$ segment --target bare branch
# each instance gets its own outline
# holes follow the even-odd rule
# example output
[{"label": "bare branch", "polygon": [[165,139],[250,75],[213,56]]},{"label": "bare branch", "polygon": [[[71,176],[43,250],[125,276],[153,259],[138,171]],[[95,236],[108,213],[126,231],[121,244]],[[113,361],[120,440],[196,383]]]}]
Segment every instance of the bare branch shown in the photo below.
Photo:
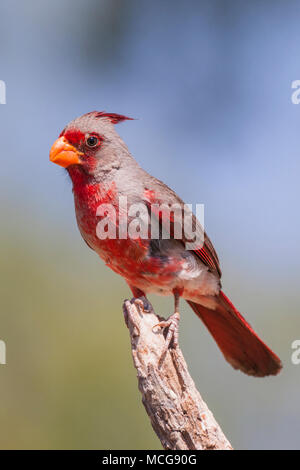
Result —
[{"label": "bare branch", "polygon": [[164,359],[159,366],[159,361],[164,348],[165,338],[161,332],[153,333],[153,327],[162,319],[153,312],[145,313],[139,304],[126,300],[123,306],[125,320],[130,332],[132,354],[134,365],[137,371],[138,385],[142,395],[142,401],[150,418],[152,426],[161,442],[164,449],[173,450],[233,450],[206,404],[202,399],[188,371],[186,363],[180,348],[174,349],[169,349]]}]

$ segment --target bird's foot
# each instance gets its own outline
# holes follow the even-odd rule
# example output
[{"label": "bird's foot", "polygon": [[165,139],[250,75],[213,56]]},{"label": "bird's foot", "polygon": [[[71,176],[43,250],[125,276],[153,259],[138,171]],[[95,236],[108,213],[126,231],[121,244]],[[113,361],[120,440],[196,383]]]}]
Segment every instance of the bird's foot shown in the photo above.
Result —
[{"label": "bird's foot", "polygon": [[152,328],[153,331],[158,328],[163,329],[168,329],[166,337],[165,345],[162,352],[161,356],[159,360],[159,367],[162,363],[169,348],[171,347],[175,350],[178,346],[179,330],[179,324],[180,316],[179,312],[175,312],[175,313],[171,315],[168,319],[160,322]]},{"label": "bird's foot", "polygon": [[132,299],[132,303],[133,303],[139,308],[140,312],[145,313],[149,313],[153,311],[152,306],[151,304],[145,296],[143,296],[141,297]]}]

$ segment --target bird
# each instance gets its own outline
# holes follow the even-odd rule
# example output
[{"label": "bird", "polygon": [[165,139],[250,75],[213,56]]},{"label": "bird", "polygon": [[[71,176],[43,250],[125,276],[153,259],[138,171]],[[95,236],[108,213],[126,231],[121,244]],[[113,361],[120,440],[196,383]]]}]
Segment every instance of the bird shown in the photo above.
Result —
[{"label": "bird", "polygon": [[[186,206],[176,193],[161,181],[147,173],[137,162],[116,130],[116,124],[133,119],[124,115],[102,111],[93,111],[76,118],[67,124],[52,146],[50,152],[50,161],[66,169],[71,179],[78,228],[86,244],[97,253],[107,266],[125,279],[134,297],[145,312],[149,311],[148,294],[155,294],[174,297],[174,311],[167,320],[160,321],[156,327],[166,332],[166,349],[178,347],[178,337],[180,314],[180,300],[184,299],[204,324],[216,342],[224,357],[233,367],[251,376],[261,377],[278,374],[282,367],[280,359],[259,337],[222,290],[220,262],[212,243],[197,218],[192,215],[192,225],[201,242],[189,248],[185,234],[182,229],[179,236],[173,236],[176,229],[173,213],[167,210],[174,205],[183,211]],[[128,208],[142,205],[151,216],[147,222],[147,236],[129,236],[124,229],[125,219],[127,226],[135,220]],[[160,234],[154,237],[151,230],[156,225]],[[169,222],[169,237],[161,235],[167,228]],[[122,197],[126,202],[126,207],[119,208]],[[108,227],[115,236],[108,236]],[[105,223],[107,234],[103,233]]]}]

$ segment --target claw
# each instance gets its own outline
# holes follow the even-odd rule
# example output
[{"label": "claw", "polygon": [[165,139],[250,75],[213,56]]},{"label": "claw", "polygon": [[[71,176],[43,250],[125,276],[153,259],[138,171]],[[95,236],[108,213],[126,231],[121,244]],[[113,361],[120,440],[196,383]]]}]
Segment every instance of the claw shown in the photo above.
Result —
[{"label": "claw", "polygon": [[152,307],[150,303],[146,297],[142,297],[140,298],[136,298],[132,299],[132,300],[137,307],[138,307],[141,312],[145,313],[149,313],[152,311]]},{"label": "claw", "polygon": [[155,333],[154,329],[155,330],[157,328],[164,329],[169,327],[170,325],[170,321],[168,320],[166,321],[162,321],[152,327],[152,331]]}]

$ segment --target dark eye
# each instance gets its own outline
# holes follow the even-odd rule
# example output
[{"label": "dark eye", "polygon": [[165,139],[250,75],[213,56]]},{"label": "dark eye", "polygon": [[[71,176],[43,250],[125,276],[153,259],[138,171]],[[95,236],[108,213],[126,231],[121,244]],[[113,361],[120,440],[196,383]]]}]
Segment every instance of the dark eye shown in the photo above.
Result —
[{"label": "dark eye", "polygon": [[86,140],[87,145],[91,148],[93,148],[99,145],[100,141],[98,137],[94,136],[89,136]]}]

